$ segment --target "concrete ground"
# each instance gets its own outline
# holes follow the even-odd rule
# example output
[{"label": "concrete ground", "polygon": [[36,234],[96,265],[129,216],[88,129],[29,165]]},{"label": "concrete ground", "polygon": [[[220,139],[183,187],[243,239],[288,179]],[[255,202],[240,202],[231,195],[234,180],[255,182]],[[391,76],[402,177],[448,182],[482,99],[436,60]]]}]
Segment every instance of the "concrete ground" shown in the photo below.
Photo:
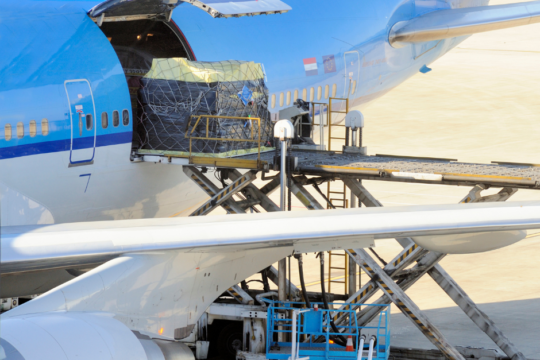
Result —
[{"label": "concrete ground", "polygon": [[[474,162],[508,161],[540,164],[540,67],[540,24],[476,35],[430,66],[434,71],[417,75],[364,110],[365,119],[364,142],[370,154],[388,154],[456,158],[461,161]],[[528,358],[540,358],[540,238],[531,233],[529,238],[509,247],[482,254],[448,256],[440,263],[480,307],[522,351]],[[453,345],[496,348],[495,344],[476,326],[463,313],[429,277],[425,277],[406,292],[430,318]],[[446,186],[364,181],[364,185],[386,206],[421,204],[458,203],[470,188]],[[392,313],[392,345],[402,347],[435,348],[394,306]],[[318,262],[311,254],[306,261],[308,290],[320,291]],[[377,251],[386,260],[391,260],[401,249],[393,239],[377,242]],[[511,200],[540,200],[540,191],[520,190]],[[299,284],[296,263],[293,259],[292,274],[293,282]],[[305,210],[297,201],[293,201],[293,210]],[[339,285],[334,283],[332,291],[343,292]],[[279,204],[279,199],[275,193],[273,197]],[[362,282],[366,281],[366,275],[362,275]]]}]

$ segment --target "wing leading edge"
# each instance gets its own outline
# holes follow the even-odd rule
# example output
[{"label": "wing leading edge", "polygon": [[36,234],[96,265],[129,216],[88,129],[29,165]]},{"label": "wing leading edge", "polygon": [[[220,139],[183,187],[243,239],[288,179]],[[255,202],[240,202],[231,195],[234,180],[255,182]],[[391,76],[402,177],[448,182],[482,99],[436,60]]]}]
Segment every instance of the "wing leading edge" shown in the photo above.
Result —
[{"label": "wing leading edge", "polygon": [[[39,227],[2,227],[1,266],[2,273],[50,269],[103,262],[118,256],[132,253],[177,250],[194,253],[227,253],[252,249],[290,247],[297,252],[311,252],[372,246],[374,239],[402,237],[413,237],[419,245],[429,250],[450,253],[465,253],[486,251],[506,246],[524,238],[523,230],[540,228],[540,203],[522,202],[501,204],[467,204],[381,208],[369,208],[291,213],[274,213],[218,216],[196,218],[129,220],[51,225]],[[483,235],[472,236],[467,234],[481,233],[498,232],[497,236]]]},{"label": "wing leading edge", "polygon": [[396,23],[392,28],[389,35],[389,42],[394,47],[402,47],[408,44],[438,40],[468,35],[483,32],[531,24],[540,22],[540,1],[533,1],[520,3],[444,10],[435,11],[409,20]]}]

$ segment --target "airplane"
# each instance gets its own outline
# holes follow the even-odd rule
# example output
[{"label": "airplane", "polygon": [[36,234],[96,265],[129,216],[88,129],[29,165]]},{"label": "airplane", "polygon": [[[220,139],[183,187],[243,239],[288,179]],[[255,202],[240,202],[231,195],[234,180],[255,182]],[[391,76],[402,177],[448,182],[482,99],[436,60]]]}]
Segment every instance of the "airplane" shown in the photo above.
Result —
[{"label": "airplane", "polygon": [[[194,0],[184,1],[37,1],[25,0],[0,4],[0,189],[2,249],[2,273],[11,268],[9,277],[3,276],[0,297],[6,296],[2,289],[9,288],[12,296],[24,294],[31,287],[50,292],[2,315],[3,348],[8,340],[21,355],[31,347],[23,319],[31,314],[42,320],[61,309],[69,313],[72,305],[58,305],[60,295],[70,292],[76,314],[69,314],[50,325],[87,322],[103,328],[127,329],[171,339],[175,328],[187,333],[205,306],[215,299],[209,293],[190,314],[190,306],[209,289],[177,288],[158,316],[168,325],[159,327],[155,316],[142,309],[157,293],[129,293],[129,297],[139,296],[140,303],[103,305],[113,297],[104,284],[94,295],[83,292],[112,273],[125,271],[125,266],[147,270],[155,264],[166,288],[181,276],[192,282],[196,275],[189,260],[196,253],[209,254],[192,258],[227,275],[235,267],[245,268],[245,277],[293,250],[291,243],[307,235],[319,215],[261,214],[238,218],[229,216],[215,220],[154,219],[184,214],[207,197],[183,174],[180,166],[159,166],[131,161],[134,117],[126,75],[127,66],[143,58],[178,57],[201,61],[236,59],[255,61],[264,65],[272,114],[291,105],[297,98],[315,102],[337,96],[350,98],[351,109],[360,109],[423,69],[474,33],[540,22],[540,1],[487,7],[487,1],[343,1],[335,3],[267,0],[251,1]],[[536,228],[534,205],[523,204],[522,212],[515,205],[468,205],[478,216],[477,227],[466,228],[468,207],[448,207],[456,221],[439,232],[431,232],[413,207],[395,210],[394,217],[411,215],[412,222],[392,229],[391,212],[366,209],[335,213],[359,226],[346,235],[358,239],[366,232],[368,240],[376,237],[348,215],[379,211],[386,218],[376,236],[407,235],[430,236],[488,232],[473,238],[475,252],[494,249],[487,241],[495,230],[502,238],[496,247],[506,246],[524,237],[522,230]],[[228,235],[197,224],[216,221],[221,226],[242,221],[275,220],[269,228],[278,228],[295,217],[305,219],[296,232],[291,229],[259,240],[266,245],[259,248],[255,226],[242,241],[237,231]],[[201,232],[188,243],[173,236],[167,246],[159,246],[160,238],[150,236],[131,242],[141,224],[149,224],[148,235],[162,227],[181,232],[194,225]],[[312,238],[328,240],[343,249],[351,240],[341,238],[345,224],[336,220],[324,237],[311,233]],[[56,270],[69,268],[77,264],[95,268],[82,276],[61,277]],[[152,262],[165,263],[176,256],[188,266],[166,270]],[[114,344],[140,350],[127,335]],[[78,126],[80,106],[84,107],[86,127]],[[498,222],[507,226],[502,228],[489,220],[489,215],[499,212]],[[318,241],[309,251],[323,251],[327,245]],[[424,244],[427,248],[441,242],[436,237]],[[233,280],[212,279],[212,287],[223,280],[224,287]],[[24,359],[44,358],[44,354],[27,354]],[[422,224],[424,230],[416,232],[408,227]],[[35,334],[49,345],[53,338]],[[136,273],[123,282],[137,283]],[[93,236],[90,242],[81,241],[87,233]],[[211,236],[216,242],[200,243]],[[72,341],[59,333],[65,344]],[[373,243],[359,241],[362,248]],[[308,249],[302,246],[294,250],[304,252]],[[12,323],[15,330],[4,330]],[[178,321],[186,326],[170,325]],[[287,245],[273,246],[276,241]]]}]

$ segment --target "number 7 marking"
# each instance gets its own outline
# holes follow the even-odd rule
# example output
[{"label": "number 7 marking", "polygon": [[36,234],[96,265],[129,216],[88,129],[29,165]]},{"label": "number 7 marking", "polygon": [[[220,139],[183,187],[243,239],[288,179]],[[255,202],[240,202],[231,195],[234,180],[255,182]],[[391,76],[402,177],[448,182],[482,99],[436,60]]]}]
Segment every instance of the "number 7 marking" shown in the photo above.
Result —
[{"label": "number 7 marking", "polygon": [[86,174],[81,174],[80,177],[88,176],[88,179],[86,187],[84,192],[86,193],[89,183],[91,175],[90,173]]}]

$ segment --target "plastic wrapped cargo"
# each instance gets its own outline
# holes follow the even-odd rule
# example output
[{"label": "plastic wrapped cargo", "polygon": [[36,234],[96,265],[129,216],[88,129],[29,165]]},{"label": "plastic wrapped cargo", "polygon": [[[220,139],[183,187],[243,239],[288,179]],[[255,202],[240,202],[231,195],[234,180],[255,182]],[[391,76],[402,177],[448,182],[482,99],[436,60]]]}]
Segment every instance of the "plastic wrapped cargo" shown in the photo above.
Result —
[{"label": "plastic wrapped cargo", "polygon": [[[264,75],[261,65],[253,62],[237,61],[205,62],[190,61],[183,58],[169,58],[167,59],[154,59],[150,70],[141,80],[142,87],[139,91],[140,112],[137,132],[140,137],[141,149],[146,150],[185,153],[189,152],[189,139],[185,137],[188,124],[192,115],[213,115],[227,117],[261,118],[261,139],[265,151],[270,145],[272,129],[268,107],[268,90],[264,82]],[[257,143],[246,141],[233,141],[253,138],[253,133],[258,134],[257,122],[246,120],[242,121],[224,118],[217,118],[210,121],[208,137],[221,140],[192,140],[192,153],[216,154],[220,156],[232,156],[252,152],[257,149]],[[203,123],[193,130],[193,136],[202,137],[206,135],[206,118]]]}]

